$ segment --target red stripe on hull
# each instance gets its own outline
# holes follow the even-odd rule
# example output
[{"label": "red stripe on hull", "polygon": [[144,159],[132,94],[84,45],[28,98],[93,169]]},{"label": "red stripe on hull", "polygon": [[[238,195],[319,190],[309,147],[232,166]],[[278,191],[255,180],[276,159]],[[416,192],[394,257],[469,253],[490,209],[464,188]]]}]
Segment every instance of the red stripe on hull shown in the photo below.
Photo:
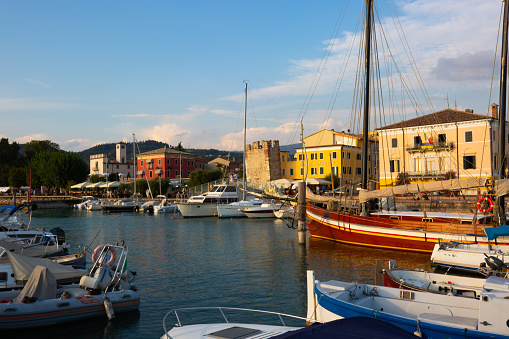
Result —
[{"label": "red stripe on hull", "polygon": [[353,232],[347,228],[336,228],[311,220],[308,225],[312,237],[317,237],[348,244],[369,247],[422,253],[432,253],[434,246],[436,242],[435,239],[430,239],[426,241],[407,238],[398,238],[377,233],[365,233]]}]

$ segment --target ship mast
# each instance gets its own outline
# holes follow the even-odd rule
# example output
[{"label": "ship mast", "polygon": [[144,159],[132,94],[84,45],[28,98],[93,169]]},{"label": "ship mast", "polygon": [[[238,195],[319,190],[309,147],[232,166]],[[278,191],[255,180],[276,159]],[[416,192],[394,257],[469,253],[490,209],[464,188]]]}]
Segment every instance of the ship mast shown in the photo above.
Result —
[{"label": "ship mast", "polygon": [[245,102],[244,123],[244,137],[243,142],[244,146],[243,159],[243,181],[242,200],[245,200],[245,194],[247,186],[246,185],[246,137],[247,129],[246,131],[247,109],[247,83],[245,80]]},{"label": "ship mast", "polygon": [[366,0],[366,18],[365,41],[365,64],[364,87],[364,111],[362,156],[362,178],[361,189],[367,189],[367,182],[368,176],[367,174],[368,166],[369,122],[370,91],[370,82],[371,46],[371,34],[372,24],[371,20],[372,16],[372,0]]},{"label": "ship mast", "polygon": [[[507,0],[504,1],[504,11],[502,45],[500,83],[500,90],[499,103],[500,107],[499,112],[499,132],[498,155],[498,179],[501,180],[505,174],[505,168],[507,164],[505,157],[506,127],[506,114],[507,106],[506,108],[507,85],[507,63],[508,41],[508,19],[509,8],[507,5]],[[497,198],[498,214],[498,220],[500,224],[505,224],[506,222],[505,214],[504,197],[502,196]]]}]

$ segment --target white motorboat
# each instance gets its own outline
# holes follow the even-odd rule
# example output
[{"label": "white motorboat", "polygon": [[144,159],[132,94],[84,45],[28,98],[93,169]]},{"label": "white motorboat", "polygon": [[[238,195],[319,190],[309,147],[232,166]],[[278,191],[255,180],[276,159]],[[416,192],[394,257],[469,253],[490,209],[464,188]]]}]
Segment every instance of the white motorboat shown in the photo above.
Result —
[{"label": "white motorboat", "polygon": [[236,185],[214,185],[210,191],[203,195],[195,196],[190,197],[187,202],[181,203],[177,203],[178,208],[183,217],[209,217],[217,215],[217,206],[221,204],[227,204],[238,201],[238,190]]},{"label": "white motorboat", "polygon": [[178,206],[174,204],[171,204],[169,200],[167,199],[163,199],[159,205],[154,207],[153,211],[155,214],[168,213],[174,213],[178,212]]},{"label": "white motorboat", "polygon": [[232,218],[247,217],[242,210],[245,208],[257,207],[262,205],[264,201],[261,199],[254,199],[250,200],[244,200],[227,204],[217,206],[217,214],[219,218]]},{"label": "white motorboat", "polygon": [[82,199],[83,200],[81,203],[77,204],[74,205],[74,208],[81,210],[86,209],[88,205],[93,203],[97,202],[97,198],[96,200],[93,196],[83,196]]},{"label": "white motorboat", "polygon": [[[307,327],[302,327],[309,319],[280,313],[248,309],[219,307],[211,307],[207,308],[199,308],[177,309],[170,311],[165,317],[163,323],[164,334],[160,339],[199,339],[207,337],[212,338],[261,339],[265,338],[294,339],[354,338],[359,339],[386,338],[397,338],[402,339],[415,338],[414,334],[403,330],[393,325],[380,320],[366,317],[359,317],[347,319],[341,319],[321,324],[317,324]],[[206,311],[216,311],[221,322],[184,325],[181,322],[183,311],[192,311],[196,313]],[[249,315],[250,323],[232,321],[233,316],[239,313]],[[166,321],[171,321],[173,328],[167,330]],[[270,321],[267,316],[275,317],[279,325],[274,321]],[[301,326],[289,326],[290,321],[295,322]],[[256,324],[255,319],[260,319]]]},{"label": "white motorboat", "polygon": [[[186,308],[174,309],[167,313],[163,320],[164,335],[160,339],[188,339],[208,337],[217,338],[269,338],[291,331],[301,329],[307,319],[299,317],[273,312],[247,309],[224,307],[201,307],[197,308]],[[263,315],[271,315],[280,320],[282,324],[277,326],[273,325],[237,323],[228,318],[227,314],[234,312],[237,316],[242,312],[245,316],[248,312],[250,316]],[[220,322],[215,323],[184,325],[182,323],[182,314],[192,311],[194,313],[207,311],[207,315],[212,311],[216,311]],[[290,318],[299,319],[302,323],[301,327],[290,327],[285,325],[283,318]],[[173,327],[169,331],[165,323],[170,320]]]},{"label": "white motorboat", "polygon": [[479,298],[469,298],[415,291],[403,290],[390,287],[332,280],[325,282],[315,280],[314,271],[307,271],[308,317],[323,322],[343,318],[349,318],[358,316],[373,317],[393,324],[405,330],[424,338],[507,338],[509,334],[509,279],[492,276],[487,278]]},{"label": "white motorboat", "polygon": [[140,206],[140,210],[144,212],[153,213],[155,208],[155,207],[159,206],[161,202],[160,201],[152,200],[144,203]]},{"label": "white motorboat", "polygon": [[[394,268],[382,269],[382,278],[384,286],[402,289],[450,295],[478,298],[482,291],[486,280],[485,278],[478,278],[446,274],[434,273],[422,270],[399,270]],[[394,267],[394,265],[389,266]]]},{"label": "white motorboat", "polygon": [[431,265],[472,272],[477,272],[486,275],[493,271],[507,271],[505,263],[509,258],[509,252],[506,248],[502,248],[489,242],[495,240],[501,236],[509,237],[509,226],[498,226],[500,227],[487,228],[483,229],[486,235],[488,244],[470,243],[465,242],[443,241],[439,238],[439,242],[435,245],[430,261]]},{"label": "white motorboat", "polygon": [[275,218],[274,212],[280,209],[280,204],[277,205],[272,203],[264,203],[259,206],[250,207],[244,208],[242,210],[245,215],[249,218]]},{"label": "white motorboat", "polygon": [[297,219],[297,210],[292,206],[282,206],[281,208],[275,211],[274,212],[275,217],[281,219]]},{"label": "white motorboat", "polygon": [[35,268],[24,288],[20,291],[0,292],[0,329],[13,329],[45,326],[105,315],[110,319],[115,318],[115,314],[138,309],[141,297],[130,287],[135,275],[132,271],[126,269],[126,264],[128,248],[124,246],[102,245],[95,249],[93,256],[94,266],[88,275],[82,277],[78,287],[69,287],[64,290],[58,289],[55,277],[47,268],[40,266]]}]

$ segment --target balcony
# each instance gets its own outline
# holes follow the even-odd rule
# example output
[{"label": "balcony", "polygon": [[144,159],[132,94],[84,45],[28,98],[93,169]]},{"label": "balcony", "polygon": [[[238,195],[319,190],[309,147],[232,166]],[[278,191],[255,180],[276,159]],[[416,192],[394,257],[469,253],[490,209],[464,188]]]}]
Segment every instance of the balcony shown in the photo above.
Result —
[{"label": "balcony", "polygon": [[410,153],[422,152],[435,151],[435,152],[440,151],[450,151],[454,148],[454,143],[450,143],[442,142],[444,143],[426,144],[417,144],[410,146],[411,145],[406,146],[406,150]]},{"label": "balcony", "polygon": [[408,175],[409,179],[440,179],[444,178],[445,174],[451,171],[449,170],[426,170],[424,171],[420,171],[408,172]]}]

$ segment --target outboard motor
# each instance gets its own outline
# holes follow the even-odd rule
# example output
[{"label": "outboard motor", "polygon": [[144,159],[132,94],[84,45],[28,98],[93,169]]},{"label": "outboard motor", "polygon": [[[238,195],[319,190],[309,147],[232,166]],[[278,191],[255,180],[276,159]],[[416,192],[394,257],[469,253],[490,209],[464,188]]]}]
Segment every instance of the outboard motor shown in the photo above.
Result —
[{"label": "outboard motor", "polygon": [[147,211],[148,213],[153,214],[154,212],[154,207],[155,206],[152,205],[148,206]]},{"label": "outboard motor", "polygon": [[490,267],[491,270],[496,271],[501,271],[502,269],[505,265],[503,261],[497,257],[493,256],[488,256],[487,254],[483,254],[486,256],[485,260],[486,264]]},{"label": "outboard motor", "polygon": [[59,245],[61,245],[65,243],[65,231],[58,227],[50,230],[51,233],[57,236],[57,240]]}]

